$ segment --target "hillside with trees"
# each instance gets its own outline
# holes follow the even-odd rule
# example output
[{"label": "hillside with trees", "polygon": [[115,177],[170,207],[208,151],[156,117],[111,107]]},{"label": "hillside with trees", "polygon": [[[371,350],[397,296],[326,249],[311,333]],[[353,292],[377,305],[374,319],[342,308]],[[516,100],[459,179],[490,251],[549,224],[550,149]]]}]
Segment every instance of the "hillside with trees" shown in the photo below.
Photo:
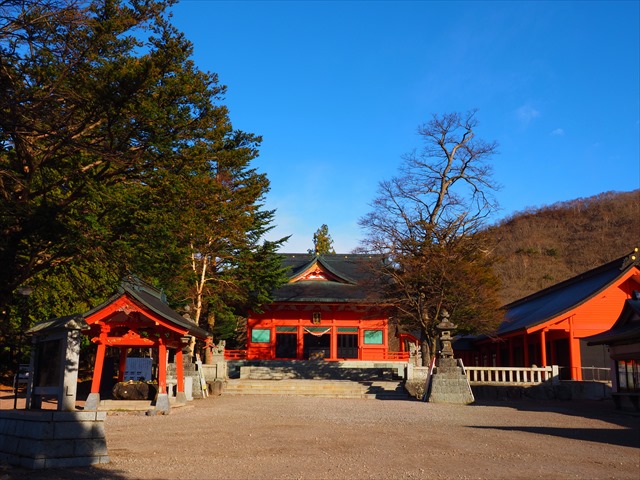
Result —
[{"label": "hillside with trees", "polygon": [[502,282],[501,299],[505,304],[572,277],[629,253],[634,247],[640,247],[640,189],[629,192],[607,192],[591,197],[583,198],[519,212],[505,219],[487,230],[495,243],[494,252],[498,261],[494,268]]}]

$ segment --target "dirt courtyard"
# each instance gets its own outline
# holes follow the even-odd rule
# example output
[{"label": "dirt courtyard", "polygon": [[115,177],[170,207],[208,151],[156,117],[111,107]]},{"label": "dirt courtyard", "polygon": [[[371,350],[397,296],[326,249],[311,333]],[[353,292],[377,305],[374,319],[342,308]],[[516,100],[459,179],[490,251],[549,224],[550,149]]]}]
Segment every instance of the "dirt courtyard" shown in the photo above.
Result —
[{"label": "dirt courtyard", "polygon": [[0,480],[27,479],[327,479],[528,479],[542,478],[565,479],[640,479],[640,417],[615,412],[609,402],[544,402],[520,401],[462,406],[406,401],[360,400],[273,396],[223,396],[192,401],[187,407],[173,409],[167,417],[117,413],[107,416],[106,431],[111,464],[91,468],[37,471],[0,466]]}]

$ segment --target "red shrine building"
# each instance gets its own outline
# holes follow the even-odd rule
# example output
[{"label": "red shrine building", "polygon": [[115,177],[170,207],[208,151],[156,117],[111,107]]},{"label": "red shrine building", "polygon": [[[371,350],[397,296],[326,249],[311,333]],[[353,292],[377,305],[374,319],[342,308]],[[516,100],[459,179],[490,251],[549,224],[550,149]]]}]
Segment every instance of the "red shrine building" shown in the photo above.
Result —
[{"label": "red shrine building", "polygon": [[155,357],[155,375],[158,385],[157,409],[168,408],[167,387],[167,366],[170,355],[175,360],[177,382],[176,397],[184,397],[183,349],[193,337],[205,343],[210,334],[199,327],[192,321],[183,317],[169,307],[163,292],[134,277],[129,277],[122,284],[118,292],[102,304],[82,315],[91,329],[88,334],[92,342],[97,345],[97,350],[90,394],[85,405],[86,410],[96,409],[100,401],[100,388],[107,349],[111,347],[119,350],[118,381],[124,381],[126,361],[131,349],[152,349]]},{"label": "red shrine building", "polygon": [[389,309],[380,302],[379,290],[374,282],[373,270],[377,258],[367,255],[352,255],[330,254],[317,256],[310,254],[282,254],[282,263],[289,271],[289,281],[273,293],[273,303],[265,306],[263,313],[251,312],[248,318],[247,345],[247,360],[318,360],[333,361],[356,360],[405,360],[409,353],[389,351],[399,343],[389,326]]},{"label": "red shrine building", "polygon": [[474,366],[538,366],[559,365],[562,380],[593,380],[588,376],[593,367],[609,367],[609,356],[602,344],[589,346],[588,337],[607,331],[615,324],[627,300],[632,298],[634,290],[640,290],[640,263],[637,249],[632,253],[504,306],[504,319],[494,336],[460,340],[453,344],[456,356],[461,357],[466,365]]}]

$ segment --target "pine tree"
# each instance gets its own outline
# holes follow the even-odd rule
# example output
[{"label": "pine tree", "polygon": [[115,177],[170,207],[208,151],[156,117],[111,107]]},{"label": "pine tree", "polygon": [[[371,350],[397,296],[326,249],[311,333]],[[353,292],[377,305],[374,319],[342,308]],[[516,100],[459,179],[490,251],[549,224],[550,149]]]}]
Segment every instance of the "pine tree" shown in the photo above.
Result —
[{"label": "pine tree", "polygon": [[324,224],[314,233],[313,238],[314,248],[308,250],[308,253],[316,255],[335,254],[335,251],[333,247],[333,241],[329,233],[328,225]]}]

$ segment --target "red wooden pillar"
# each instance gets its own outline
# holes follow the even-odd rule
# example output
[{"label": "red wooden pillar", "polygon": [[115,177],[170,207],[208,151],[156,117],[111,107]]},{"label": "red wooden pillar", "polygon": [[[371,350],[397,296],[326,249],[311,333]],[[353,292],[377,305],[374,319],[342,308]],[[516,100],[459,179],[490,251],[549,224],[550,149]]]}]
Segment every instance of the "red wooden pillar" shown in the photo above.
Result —
[{"label": "red wooden pillar", "polygon": [[336,360],[337,358],[338,343],[337,340],[337,327],[333,326],[331,327],[330,336],[331,336],[330,343],[330,359],[332,360]]},{"label": "red wooden pillar", "polygon": [[579,339],[575,338],[574,337],[573,318],[572,316],[569,320],[569,346],[570,362],[571,376],[572,380],[581,381],[582,379],[580,348]]},{"label": "red wooden pillar", "polygon": [[176,366],[177,388],[177,393],[184,392],[184,376],[183,359],[183,355],[182,348],[178,347],[176,351],[175,358]]},{"label": "red wooden pillar", "polygon": [[299,325],[297,328],[297,343],[296,358],[301,361],[304,357],[304,327]]},{"label": "red wooden pillar", "polygon": [[158,394],[167,394],[166,387],[167,353],[166,345],[164,343],[160,343],[158,347],[159,352],[158,355]]},{"label": "red wooden pillar", "polygon": [[96,357],[94,367],[91,389],[91,393],[99,394],[100,388],[101,377],[104,365],[104,361],[106,349],[106,345],[99,340],[97,347]]},{"label": "red wooden pillar", "polygon": [[508,341],[509,343],[509,366],[513,367],[514,366],[514,357],[513,344],[512,337],[509,337]]},{"label": "red wooden pillar", "polygon": [[128,349],[125,347],[121,347],[120,350],[119,364],[118,375],[118,379],[119,383],[124,381],[124,376],[126,368],[126,362]]},{"label": "red wooden pillar", "polygon": [[540,345],[541,345],[540,349],[541,355],[541,364],[542,368],[547,366],[546,351],[546,334],[545,329],[542,329],[540,333]]}]

